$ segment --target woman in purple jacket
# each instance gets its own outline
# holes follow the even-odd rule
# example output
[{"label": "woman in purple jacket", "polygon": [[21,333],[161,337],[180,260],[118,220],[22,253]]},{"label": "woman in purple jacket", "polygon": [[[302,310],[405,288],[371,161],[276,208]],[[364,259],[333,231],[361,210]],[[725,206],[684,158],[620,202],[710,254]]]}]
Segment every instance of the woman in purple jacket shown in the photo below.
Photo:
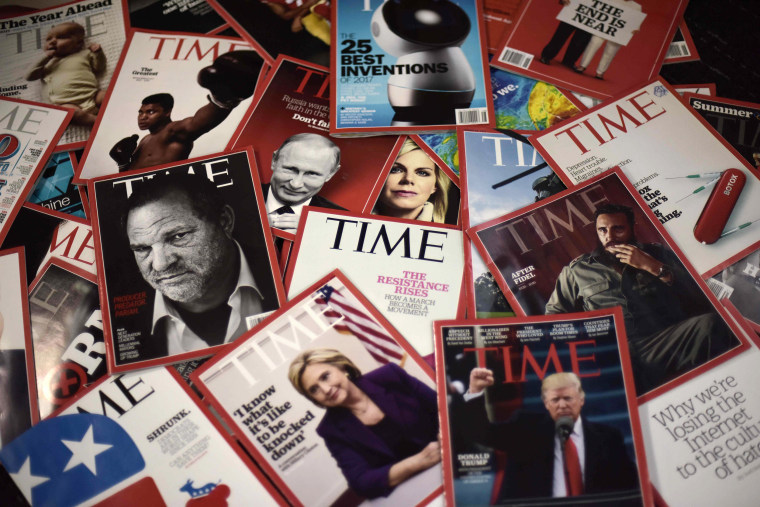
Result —
[{"label": "woman in purple jacket", "polygon": [[296,390],[327,411],[317,429],[353,490],[364,497],[373,498],[390,494],[396,486],[414,475],[431,467],[440,461],[439,426],[435,391],[391,362],[363,375],[347,356],[334,349],[315,349],[302,352],[292,362],[287,375]]}]

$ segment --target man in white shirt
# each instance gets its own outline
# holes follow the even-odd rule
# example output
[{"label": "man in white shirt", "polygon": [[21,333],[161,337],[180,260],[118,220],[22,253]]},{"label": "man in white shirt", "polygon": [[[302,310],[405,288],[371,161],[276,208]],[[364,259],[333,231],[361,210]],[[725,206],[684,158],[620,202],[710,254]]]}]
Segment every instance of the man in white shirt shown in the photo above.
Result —
[{"label": "man in white shirt", "polygon": [[205,177],[188,174],[173,174],[154,178],[136,189],[129,199],[125,223],[127,236],[140,272],[147,283],[156,290],[153,306],[152,338],[140,340],[140,360],[176,354],[230,342],[247,330],[246,318],[277,308],[276,296],[264,297],[257,286],[249,259],[232,235],[235,219],[233,208],[224,202],[214,184]]},{"label": "man in white shirt", "polygon": [[[472,421],[468,430],[478,441],[506,453],[507,467],[498,500],[541,497],[561,497],[632,490],[638,487],[636,469],[624,446],[622,436],[617,429],[585,420],[580,414],[586,398],[577,374],[569,372],[553,373],[542,380],[541,397],[546,409],[545,413],[515,412],[505,423],[487,423],[481,394],[485,388],[494,384],[493,372],[485,368],[475,368],[471,371],[469,389],[465,396]],[[572,447],[577,459],[574,465],[568,457],[566,447]]]},{"label": "man in white shirt", "polygon": [[312,133],[300,133],[287,138],[272,156],[272,176],[269,184],[263,185],[266,201],[267,212],[271,226],[283,230],[295,231],[303,207],[307,205],[331,209],[346,209],[317,194],[327,182],[338,172],[340,165],[340,149],[327,137]]}]

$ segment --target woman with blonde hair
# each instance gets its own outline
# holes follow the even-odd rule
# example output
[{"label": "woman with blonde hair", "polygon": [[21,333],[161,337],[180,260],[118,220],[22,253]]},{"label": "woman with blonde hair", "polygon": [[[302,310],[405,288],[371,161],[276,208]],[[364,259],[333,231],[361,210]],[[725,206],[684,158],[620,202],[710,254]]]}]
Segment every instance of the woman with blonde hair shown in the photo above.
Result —
[{"label": "woman with blonde hair", "polygon": [[303,351],[291,363],[288,373],[289,380],[298,392],[326,411],[316,430],[341,469],[350,487],[357,493],[367,498],[388,496],[398,484],[436,464],[441,460],[438,439],[438,415],[435,391],[403,370],[400,366],[390,363],[363,374],[351,360],[337,350],[323,348]]},{"label": "woman with blonde hair", "polygon": [[444,223],[448,207],[448,193],[451,182],[449,178],[421,148],[411,139],[407,138],[393,163],[372,214],[440,223]]}]

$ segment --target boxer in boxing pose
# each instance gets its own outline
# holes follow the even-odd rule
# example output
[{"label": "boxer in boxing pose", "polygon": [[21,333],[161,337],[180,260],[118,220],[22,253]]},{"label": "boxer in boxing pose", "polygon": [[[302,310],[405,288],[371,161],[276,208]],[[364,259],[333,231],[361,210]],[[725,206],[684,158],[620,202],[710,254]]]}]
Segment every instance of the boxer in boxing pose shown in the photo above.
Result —
[{"label": "boxer in boxing pose", "polygon": [[220,124],[240,102],[253,94],[257,80],[263,61],[255,51],[231,51],[216,58],[211,66],[201,69],[198,75],[198,83],[210,92],[208,96],[209,103],[201,107],[193,116],[172,122],[171,113],[174,103],[173,97],[167,93],[158,93],[144,98],[138,113],[138,126],[140,130],[146,130],[150,132],[138,142],[138,134],[125,138],[116,143],[109,153],[119,167],[119,172],[164,164],[187,159],[193,147],[194,141]]}]

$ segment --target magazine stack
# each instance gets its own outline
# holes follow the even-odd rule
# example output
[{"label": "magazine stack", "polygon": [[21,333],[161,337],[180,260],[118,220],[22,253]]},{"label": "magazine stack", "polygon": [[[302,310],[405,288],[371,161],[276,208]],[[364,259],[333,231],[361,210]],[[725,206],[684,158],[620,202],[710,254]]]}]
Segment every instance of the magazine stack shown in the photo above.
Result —
[{"label": "magazine stack", "polygon": [[0,248],[0,500],[2,506],[161,506],[401,507],[757,505],[760,443],[760,113],[756,48],[746,40],[760,23],[760,6],[734,0],[14,0],[0,5]]}]

